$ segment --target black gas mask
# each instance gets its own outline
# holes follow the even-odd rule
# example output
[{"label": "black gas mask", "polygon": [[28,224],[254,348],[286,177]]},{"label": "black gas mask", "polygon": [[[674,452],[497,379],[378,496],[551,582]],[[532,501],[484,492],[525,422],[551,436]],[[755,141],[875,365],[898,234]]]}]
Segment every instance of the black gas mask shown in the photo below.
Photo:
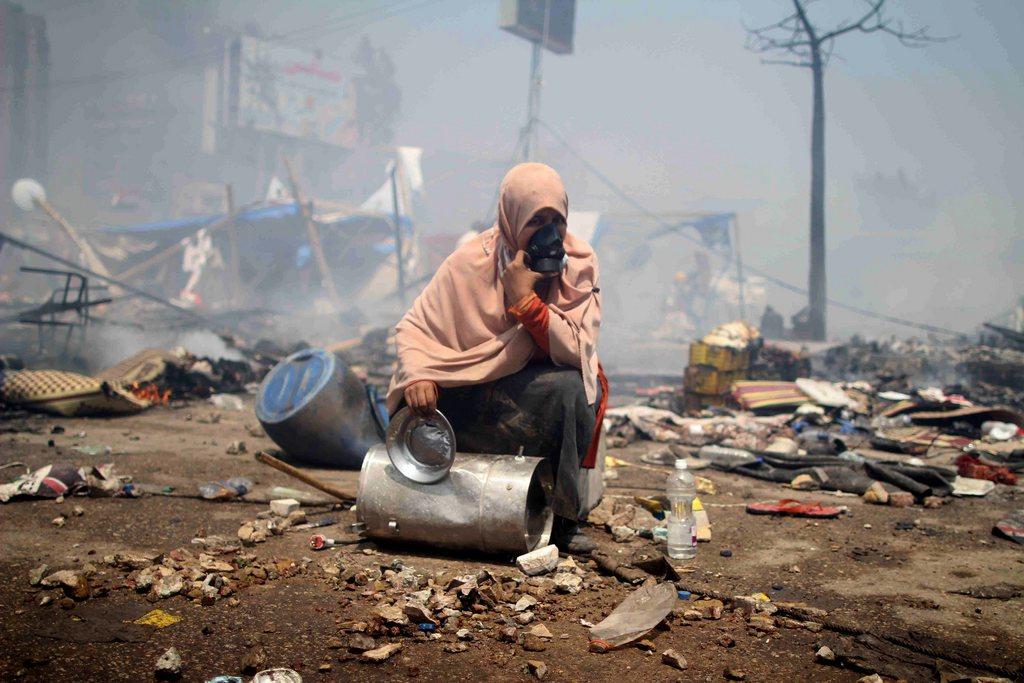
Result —
[{"label": "black gas mask", "polygon": [[526,252],[529,257],[531,270],[541,273],[556,273],[561,271],[565,253],[562,237],[557,223],[551,222],[537,230],[530,239],[526,248]]}]

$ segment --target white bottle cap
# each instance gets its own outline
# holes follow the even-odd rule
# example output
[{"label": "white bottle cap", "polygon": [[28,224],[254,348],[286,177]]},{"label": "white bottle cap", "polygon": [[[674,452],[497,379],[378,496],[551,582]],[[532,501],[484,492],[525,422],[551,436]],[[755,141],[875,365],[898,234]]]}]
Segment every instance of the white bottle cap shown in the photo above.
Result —
[{"label": "white bottle cap", "polygon": [[688,469],[687,463],[685,459],[679,458],[675,462],[675,469],[679,470],[683,470]]}]

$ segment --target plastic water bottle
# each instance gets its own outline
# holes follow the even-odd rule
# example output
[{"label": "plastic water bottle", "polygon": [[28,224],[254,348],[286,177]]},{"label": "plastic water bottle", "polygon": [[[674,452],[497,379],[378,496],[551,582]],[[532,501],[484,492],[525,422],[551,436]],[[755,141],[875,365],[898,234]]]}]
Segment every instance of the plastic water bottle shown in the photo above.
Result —
[{"label": "plastic water bottle", "polygon": [[668,517],[667,554],[671,559],[693,559],[697,554],[696,522],[692,510],[692,505],[696,495],[694,479],[688,470],[685,459],[676,459],[675,470],[670,473],[666,482],[666,493],[671,505],[671,509]]},{"label": "plastic water bottle", "polygon": [[707,445],[700,448],[698,452],[698,457],[708,460],[711,466],[717,469],[728,471],[739,466],[755,462],[758,458],[748,451],[742,449],[713,445]]}]

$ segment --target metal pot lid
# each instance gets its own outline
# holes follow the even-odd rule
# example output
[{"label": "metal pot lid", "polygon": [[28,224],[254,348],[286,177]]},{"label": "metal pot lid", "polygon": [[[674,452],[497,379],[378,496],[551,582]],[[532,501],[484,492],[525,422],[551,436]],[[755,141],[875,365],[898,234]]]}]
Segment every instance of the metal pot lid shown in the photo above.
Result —
[{"label": "metal pot lid", "polygon": [[392,418],[388,426],[386,437],[386,447],[391,462],[401,474],[416,483],[427,484],[438,482],[446,476],[452,465],[456,450],[455,434],[449,422],[439,410],[426,417],[416,414],[406,406]]}]

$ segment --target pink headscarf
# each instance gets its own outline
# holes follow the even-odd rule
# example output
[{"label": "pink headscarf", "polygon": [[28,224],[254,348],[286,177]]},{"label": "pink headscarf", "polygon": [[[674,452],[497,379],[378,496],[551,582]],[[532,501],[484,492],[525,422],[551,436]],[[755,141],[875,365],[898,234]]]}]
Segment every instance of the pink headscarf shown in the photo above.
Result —
[{"label": "pink headscarf", "polygon": [[[500,274],[517,250],[525,248],[523,234],[526,224],[540,209],[551,208],[568,217],[568,202],[563,183],[555,171],[542,163],[523,163],[511,169],[502,181],[496,225],[460,246],[445,261],[396,327],[398,363],[387,394],[387,408],[392,413],[398,408],[407,385],[420,380],[432,380],[442,388],[485,383],[520,371],[531,359],[536,347],[528,331],[507,310]],[[589,404],[596,401],[598,365],[596,346],[600,317],[597,259],[588,242],[571,234],[563,234],[568,263],[557,279],[551,282],[544,299],[552,316],[549,328],[551,358],[556,364],[580,367]]]}]

